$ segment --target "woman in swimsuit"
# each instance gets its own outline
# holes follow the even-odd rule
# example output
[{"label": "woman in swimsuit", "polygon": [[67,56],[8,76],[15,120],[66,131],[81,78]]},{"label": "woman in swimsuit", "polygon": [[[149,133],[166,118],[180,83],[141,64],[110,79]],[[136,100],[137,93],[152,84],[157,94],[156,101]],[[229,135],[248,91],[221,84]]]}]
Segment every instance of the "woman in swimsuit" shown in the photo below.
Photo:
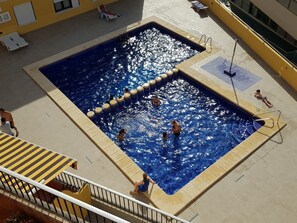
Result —
[{"label": "woman in swimsuit", "polygon": [[268,101],[267,97],[264,97],[261,93],[259,89],[254,93],[254,95],[257,99],[261,100],[270,108],[274,107],[273,106],[271,102],[269,101]]},{"label": "woman in swimsuit", "polygon": [[131,193],[147,192],[146,191],[148,190],[149,184],[150,183],[152,183],[154,186],[155,182],[153,180],[148,177],[146,173],[143,173],[143,180],[139,182],[135,182],[134,185],[134,191],[131,191]]}]

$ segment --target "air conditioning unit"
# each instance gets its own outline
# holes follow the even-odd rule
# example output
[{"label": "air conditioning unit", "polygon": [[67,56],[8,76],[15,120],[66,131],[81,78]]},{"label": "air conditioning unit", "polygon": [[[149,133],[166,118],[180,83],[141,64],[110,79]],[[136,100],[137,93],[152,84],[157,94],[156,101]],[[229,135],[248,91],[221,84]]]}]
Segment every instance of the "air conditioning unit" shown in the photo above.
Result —
[{"label": "air conditioning unit", "polygon": [[0,23],[2,23],[10,21],[11,19],[9,12],[3,12],[5,13],[1,13],[0,16]]}]

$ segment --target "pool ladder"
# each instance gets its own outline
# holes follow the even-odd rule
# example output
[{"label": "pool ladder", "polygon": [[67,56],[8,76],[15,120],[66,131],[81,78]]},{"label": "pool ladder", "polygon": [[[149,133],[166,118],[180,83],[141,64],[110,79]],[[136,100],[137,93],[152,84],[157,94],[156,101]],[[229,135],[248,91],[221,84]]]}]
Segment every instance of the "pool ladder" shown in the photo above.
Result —
[{"label": "pool ladder", "polygon": [[[272,111],[258,114],[253,115],[253,124],[254,126],[254,122],[264,121],[265,122],[267,120],[271,120],[271,122],[272,120],[271,125],[265,125],[265,127],[272,128],[274,127],[275,123],[274,119],[270,118],[271,117],[261,118],[256,118],[256,119],[254,118],[258,115],[260,115],[276,112],[278,112],[278,117],[276,123],[277,125],[278,123],[281,115],[281,111],[279,110],[274,110],[276,111]],[[257,129],[256,127],[255,129]]]},{"label": "pool ladder", "polygon": [[[203,34],[200,38],[198,43],[206,48],[206,51],[209,53],[213,52],[212,51],[212,39],[213,38],[209,37],[207,39],[206,34]],[[203,39],[203,43],[205,44],[202,44],[204,45],[200,44]],[[206,47],[207,45],[208,42],[209,48]]]}]

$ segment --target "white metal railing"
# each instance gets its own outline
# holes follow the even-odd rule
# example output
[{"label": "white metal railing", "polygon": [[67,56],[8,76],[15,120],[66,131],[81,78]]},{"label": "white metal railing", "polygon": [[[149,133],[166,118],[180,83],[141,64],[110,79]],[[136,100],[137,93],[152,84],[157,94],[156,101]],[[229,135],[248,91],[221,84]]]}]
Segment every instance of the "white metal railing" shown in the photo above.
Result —
[{"label": "white metal railing", "polygon": [[[112,222],[127,223],[129,222],[118,217],[97,208],[74,198],[42,184],[0,166],[0,178],[1,176],[0,186],[4,189],[23,198],[24,199],[34,203],[69,220],[77,222]],[[49,193],[52,199],[58,198],[65,204],[66,210],[63,209],[61,205],[62,202],[58,202],[58,207],[43,200],[40,195],[32,192],[38,191],[45,196],[45,193]],[[87,219],[82,219],[77,216],[83,216],[83,211],[87,213]],[[26,188],[32,188],[27,190],[25,189],[20,189],[17,187]],[[75,213],[71,213],[70,209]],[[70,202],[71,206],[68,206]]]},{"label": "white metal railing", "polygon": [[87,183],[90,185],[92,197],[98,200],[121,210],[130,214],[141,218],[149,222],[159,223],[189,223],[184,220],[173,215],[151,206],[137,200],[131,197],[125,195],[106,187],[100,185],[91,181],[78,176],[66,171],[65,171],[55,178],[59,181],[68,185],[71,185],[78,188]]},{"label": "white metal railing", "polygon": [[[203,45],[208,53],[212,52],[212,38],[210,37],[206,37],[206,34],[203,34],[200,38],[198,42],[198,45],[199,43],[202,47],[202,42],[200,41],[203,41]],[[207,48],[207,42],[209,45],[209,51]]]}]

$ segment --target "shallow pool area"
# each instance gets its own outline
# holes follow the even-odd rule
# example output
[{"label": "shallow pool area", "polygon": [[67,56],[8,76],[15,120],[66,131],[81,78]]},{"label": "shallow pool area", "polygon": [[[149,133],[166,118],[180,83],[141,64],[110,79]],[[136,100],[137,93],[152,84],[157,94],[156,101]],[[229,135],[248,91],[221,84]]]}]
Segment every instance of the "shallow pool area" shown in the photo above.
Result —
[{"label": "shallow pool area", "polygon": [[[249,136],[256,130],[253,126],[253,121],[252,116],[247,114],[228,103],[204,88],[200,85],[196,84],[180,74],[178,78],[171,80],[159,87],[148,95],[140,96],[132,101],[129,105],[118,108],[114,111],[97,116],[93,119],[94,123],[111,139],[139,166],[168,194],[173,194],[206,169],[216,161]],[[171,124],[172,120],[178,120],[182,127],[182,133],[178,138],[171,133]],[[123,128],[127,130],[126,139],[122,141],[117,140],[118,131]],[[151,100],[152,95],[157,95],[160,99],[162,103],[158,106],[152,105]],[[162,139],[162,132],[166,132],[170,135],[166,141]]]}]

